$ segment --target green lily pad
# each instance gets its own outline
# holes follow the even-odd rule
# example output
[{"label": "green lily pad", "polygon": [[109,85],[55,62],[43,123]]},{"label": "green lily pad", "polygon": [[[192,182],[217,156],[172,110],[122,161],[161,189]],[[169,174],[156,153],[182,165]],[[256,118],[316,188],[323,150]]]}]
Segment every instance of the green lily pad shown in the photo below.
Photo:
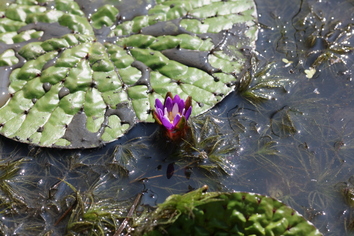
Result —
[{"label": "green lily pad", "polygon": [[293,236],[303,235],[312,236],[318,236],[323,235],[310,222],[305,219],[296,211],[288,206],[273,198],[259,194],[244,192],[237,192],[229,193],[215,192],[203,193],[204,187],[183,195],[172,195],[168,197],[164,203],[160,204],[156,210],[149,219],[147,225],[143,226],[139,233],[144,232],[144,236],[179,235],[238,235],[242,236],[255,235],[267,235],[278,236],[282,235]]},{"label": "green lily pad", "polygon": [[185,99],[189,96],[193,97],[193,116],[201,114],[211,108],[233,90],[246,59],[241,49],[253,49],[257,38],[256,9],[253,0],[236,0],[230,1],[214,0],[184,1],[160,0],[153,3],[146,1],[120,1],[115,4],[98,6],[97,11],[70,0],[40,1],[41,2],[18,0],[8,4],[0,21],[0,72],[2,73],[0,86],[0,134],[12,139],[41,146],[68,148],[89,148],[113,141],[125,134],[136,122],[154,122],[152,112],[156,98],[163,99],[168,91]]}]

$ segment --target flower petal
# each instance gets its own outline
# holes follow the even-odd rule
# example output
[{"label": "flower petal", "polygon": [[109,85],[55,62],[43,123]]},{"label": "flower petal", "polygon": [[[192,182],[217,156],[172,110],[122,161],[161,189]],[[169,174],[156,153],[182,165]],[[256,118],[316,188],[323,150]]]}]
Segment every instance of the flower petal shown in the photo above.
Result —
[{"label": "flower petal", "polygon": [[186,119],[187,121],[192,111],[192,107],[190,106],[187,111],[186,111],[184,115]]},{"label": "flower petal", "polygon": [[191,108],[192,105],[192,97],[190,96],[189,95],[185,102],[185,109],[188,110],[190,106]]},{"label": "flower petal", "polygon": [[164,114],[163,115],[163,110],[161,109],[156,109],[156,111],[155,111],[160,119],[161,119],[161,118]]},{"label": "flower petal", "polygon": [[175,127],[179,122],[182,116],[179,114],[177,114],[174,119],[173,122],[173,127]]},{"label": "flower petal", "polygon": [[170,121],[166,116],[163,116],[161,119],[162,125],[166,127],[168,129],[172,129],[173,127],[173,125]]},{"label": "flower petal", "polygon": [[169,97],[167,97],[165,101],[164,107],[166,107],[168,112],[171,112],[172,111],[173,103],[172,99]]},{"label": "flower petal", "polygon": [[158,99],[156,99],[155,102],[155,108],[161,109],[162,110],[163,109],[163,105],[161,101]]},{"label": "flower petal", "polygon": [[175,96],[173,100],[175,103],[179,103],[179,102],[181,99],[179,95],[178,94],[176,95]]},{"label": "flower petal", "polygon": [[172,116],[173,118],[176,117],[177,114],[179,114],[179,107],[177,103],[176,102],[173,106],[172,111]]},{"label": "flower petal", "polygon": [[160,117],[159,114],[155,111],[153,111],[153,116],[156,122],[160,125],[162,125],[161,119],[161,115]]},{"label": "flower petal", "polygon": [[185,108],[185,104],[184,100],[180,99],[179,103],[178,101],[179,113],[183,114],[182,113],[183,109]]}]

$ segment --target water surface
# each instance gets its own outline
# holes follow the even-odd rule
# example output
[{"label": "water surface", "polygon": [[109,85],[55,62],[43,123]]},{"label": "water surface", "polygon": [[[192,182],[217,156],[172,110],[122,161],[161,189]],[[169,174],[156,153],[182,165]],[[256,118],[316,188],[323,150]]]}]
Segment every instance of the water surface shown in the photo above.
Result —
[{"label": "water surface", "polygon": [[[269,195],[289,204],[317,226],[324,235],[344,235],[352,233],[353,213],[349,205],[351,201],[344,197],[353,187],[350,182],[354,166],[354,100],[352,72],[353,68],[352,33],[354,2],[349,0],[305,1],[257,0],[260,30],[255,54],[250,57],[252,62],[248,72],[252,83],[245,89],[254,96],[246,96],[239,91],[233,92],[212,110],[190,120],[196,137],[181,145],[171,144],[159,135],[159,127],[155,124],[139,124],[124,137],[101,148],[86,150],[59,150],[40,148],[22,144],[1,137],[0,188],[0,200],[1,230],[3,234],[22,234],[30,229],[35,235],[51,232],[55,235],[63,234],[74,208],[79,205],[78,194],[82,196],[86,211],[95,206],[125,216],[127,208],[138,194],[142,194],[140,206],[154,207],[172,193],[184,193],[208,184],[210,191],[247,191]],[[212,158],[220,158],[220,162],[213,162]],[[314,69],[315,75],[305,74]]]}]

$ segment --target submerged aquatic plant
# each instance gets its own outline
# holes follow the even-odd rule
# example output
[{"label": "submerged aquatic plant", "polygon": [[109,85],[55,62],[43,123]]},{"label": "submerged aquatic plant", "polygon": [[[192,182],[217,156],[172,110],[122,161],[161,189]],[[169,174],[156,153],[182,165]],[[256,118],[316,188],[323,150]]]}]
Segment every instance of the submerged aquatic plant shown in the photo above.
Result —
[{"label": "submerged aquatic plant", "polygon": [[166,136],[173,140],[179,139],[184,136],[186,130],[188,126],[187,121],[192,111],[192,107],[191,105],[192,99],[190,95],[186,100],[181,99],[178,94],[173,97],[171,92],[167,92],[165,100],[163,105],[159,99],[156,99],[155,104],[155,108],[153,115],[156,121],[165,128],[165,132]]},{"label": "submerged aquatic plant", "polygon": [[343,196],[344,199],[346,203],[349,207],[354,207],[354,176],[351,176],[348,181],[349,182],[341,182],[336,185],[336,187],[340,192]]}]

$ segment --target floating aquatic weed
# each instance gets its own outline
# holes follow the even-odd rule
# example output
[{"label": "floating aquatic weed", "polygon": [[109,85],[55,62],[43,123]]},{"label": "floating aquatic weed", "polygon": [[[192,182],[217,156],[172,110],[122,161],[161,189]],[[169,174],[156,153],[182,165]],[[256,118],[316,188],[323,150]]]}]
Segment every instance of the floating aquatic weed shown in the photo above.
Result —
[{"label": "floating aquatic weed", "polygon": [[255,115],[258,114],[256,110],[236,106],[234,109],[230,110],[229,114],[228,115],[228,119],[231,129],[238,135],[247,131],[249,127],[253,131],[257,131],[257,130],[259,126],[254,120],[255,119]]},{"label": "floating aquatic weed", "polygon": [[[188,119],[189,127],[187,135],[178,142],[170,142],[166,143],[165,139],[160,139],[161,144],[158,144],[159,149],[162,153],[163,160],[169,162],[166,172],[166,176],[169,180],[177,172],[186,178],[183,181],[189,182],[193,186],[195,181],[202,185],[209,181],[208,183],[212,188],[219,183],[217,177],[233,174],[237,168],[236,150],[238,146],[237,139],[229,133],[223,132],[220,128],[225,126],[225,124],[220,124],[220,119],[206,114],[201,117]],[[202,178],[209,177],[206,179]]]},{"label": "floating aquatic weed", "polygon": [[290,1],[283,5],[281,1],[271,2],[275,4],[270,4],[267,2],[261,1],[263,2],[257,2],[257,6],[261,9],[268,9],[262,12],[259,17],[260,36],[257,42],[257,48],[261,48],[261,53],[265,55],[266,58],[274,58],[285,57],[290,60],[292,60],[297,57],[297,47],[296,42],[293,38],[295,33],[293,27],[292,16],[298,16],[298,11],[303,8],[303,1],[297,2]]},{"label": "floating aquatic weed", "polygon": [[[354,41],[353,33],[353,26],[352,22],[346,22],[346,19],[341,20],[341,18],[350,12],[352,12],[352,7],[345,6],[344,1],[334,1],[329,4],[338,5],[332,7],[335,9],[343,9],[343,11],[347,11],[347,13],[340,13],[342,11],[335,11],[330,7],[322,7],[323,3],[312,3],[302,2],[304,3],[296,17],[293,18],[293,24],[296,29],[295,35],[296,37],[298,52],[302,54],[299,62],[302,62],[300,66],[305,67],[304,72],[311,78],[318,72],[325,69],[329,69],[334,76],[343,75],[348,77],[352,74],[350,65],[351,64],[350,54],[354,48],[352,45]],[[336,16],[339,12],[341,16]],[[312,72],[309,76],[308,72]]]},{"label": "floating aquatic weed", "polygon": [[20,192],[16,191],[8,181],[11,181],[14,177],[18,175],[18,173],[21,169],[21,167],[24,163],[28,161],[28,159],[24,158],[20,158],[20,159],[13,161],[5,163],[5,162],[0,164],[0,189],[2,193],[1,195],[7,196],[5,198],[1,197],[6,202],[10,200],[13,204],[19,203],[22,204],[26,205],[24,198],[20,193]]},{"label": "floating aquatic weed", "polygon": [[[122,144],[119,144],[115,146],[112,156],[113,157],[112,161],[106,164],[112,167],[114,167],[114,166],[122,171],[121,174],[124,174],[121,176],[125,176],[129,174],[129,172],[136,170],[136,164],[138,161],[139,157],[145,156],[144,155],[147,151],[148,153],[148,147],[143,137],[139,137],[139,138],[132,139]],[[118,171],[117,173],[113,173],[117,175],[119,175]]]},{"label": "floating aquatic weed", "polygon": [[66,235],[86,235],[89,231],[93,235],[104,235],[108,233],[113,235],[119,224],[119,220],[124,216],[122,212],[126,212],[126,208],[122,202],[113,201],[112,199],[108,199],[98,202],[90,192],[79,192],[74,186],[67,182],[63,181],[66,184],[72,189],[73,193],[74,194],[66,196],[65,200],[68,204],[67,208],[57,220],[55,226],[68,219],[66,230]]},{"label": "floating aquatic weed", "polygon": [[[282,176],[274,179],[279,179],[285,178],[287,171],[286,166],[284,169],[284,165],[289,157],[280,152],[278,147],[280,143],[269,135],[260,135],[257,140],[257,142],[248,147],[246,151],[242,155],[241,159],[250,163],[251,163],[251,167],[250,173],[254,172],[253,168],[257,171],[257,176],[262,176],[262,172],[264,173],[267,179],[271,179],[271,176],[275,175],[276,176]],[[255,164],[258,168],[255,169]],[[284,186],[283,184],[280,186]]]},{"label": "floating aquatic weed", "polygon": [[[13,179],[15,178],[23,172],[24,165],[30,161],[29,158],[17,158],[14,160],[8,161],[14,158],[2,157],[0,168],[0,218],[1,216],[0,231],[0,235],[11,235],[15,232],[24,236],[28,232],[39,235],[44,232],[43,219],[39,215],[37,209],[32,207],[27,198],[18,187],[13,185]],[[29,181],[23,184],[30,185]],[[31,187],[35,187],[33,184]],[[17,222],[23,222],[20,224]]]},{"label": "floating aquatic weed", "polygon": [[[139,209],[140,213],[137,213],[136,208],[138,207],[142,193],[137,194],[133,203],[131,198],[124,200],[118,199],[117,201],[116,196],[112,196],[101,199],[99,194],[88,191],[89,192],[82,193],[79,191],[75,190],[73,195],[67,197],[73,197],[72,205],[64,213],[59,219],[56,224],[58,224],[66,218],[69,218],[66,230],[67,230],[66,235],[87,235],[88,231],[92,235],[121,235],[122,232],[128,233],[132,226],[146,215],[144,206]],[[69,184],[70,188],[75,189],[73,186]]]},{"label": "floating aquatic weed", "polygon": [[168,92],[165,97],[164,104],[158,99],[155,100],[155,110],[153,111],[153,115],[157,123],[158,123],[164,127],[164,132],[166,136],[172,140],[180,139],[184,137],[188,128],[188,124],[187,121],[192,111],[192,97],[188,96],[186,100],[181,99],[179,95],[176,95],[173,97],[172,93]]},{"label": "floating aquatic weed", "polygon": [[261,102],[269,100],[277,99],[280,93],[286,93],[292,83],[290,79],[275,75],[271,71],[274,67],[274,63],[269,63],[265,65],[259,69],[260,67],[255,56],[251,58],[251,67],[240,80],[237,90],[241,96],[242,96],[250,102],[255,105]]},{"label": "floating aquatic weed", "polygon": [[[327,214],[333,208],[336,201],[337,195],[333,188],[336,177],[342,172],[342,165],[336,157],[335,159],[332,151],[322,147],[320,151],[314,151],[305,143],[300,143],[300,140],[295,139],[288,144],[278,144],[277,148],[281,153],[282,160],[276,168],[269,166],[268,171],[274,171],[274,176],[271,180],[267,179],[267,190],[269,194],[279,194],[278,198],[295,208],[302,211],[307,218],[315,223],[321,229],[327,230],[332,227],[328,225],[327,217],[332,217]],[[308,133],[314,130],[307,130]],[[293,146],[296,146],[295,151]]]},{"label": "floating aquatic weed", "polygon": [[322,65],[326,63],[330,67],[336,64],[341,64],[343,68],[337,68],[341,70],[341,73],[348,73],[348,68],[346,67],[349,58],[348,54],[354,50],[354,46],[350,46],[350,42],[354,41],[352,36],[353,28],[351,24],[343,28],[340,26],[343,25],[339,22],[331,22],[329,32],[325,33],[322,31],[325,31],[323,27],[309,36],[307,40],[309,49],[307,55],[310,66],[315,69],[320,70]]},{"label": "floating aquatic weed", "polygon": [[177,155],[181,161],[189,163],[191,168],[196,167],[205,170],[208,174],[217,175],[230,174],[231,176],[237,167],[236,162],[234,159],[238,145],[237,142],[232,135],[223,133],[220,131],[220,127],[216,124],[210,116],[191,120],[191,134],[182,142],[181,147]]},{"label": "floating aquatic weed", "polygon": [[298,113],[301,114],[300,112],[296,110],[286,106],[285,106],[280,109],[272,114],[270,121],[271,130],[273,135],[280,137],[285,137],[294,135],[297,133],[297,129],[295,125],[292,117]]},{"label": "floating aquatic weed", "polygon": [[[61,220],[69,216],[69,220],[67,226],[67,234],[77,235],[75,234],[81,235],[80,234],[88,231],[91,232],[96,232],[100,235],[104,235],[105,231],[113,233],[115,229],[113,227],[113,230],[108,227],[104,230],[105,227],[102,227],[100,220],[100,218],[106,217],[111,214],[104,212],[96,212],[94,211],[88,212],[91,206],[90,204],[93,203],[92,195],[87,197],[78,191],[77,190],[74,197],[75,201],[72,204],[59,220]],[[94,212],[94,216],[92,216],[92,212]],[[110,226],[114,226],[114,222]],[[58,221],[57,224],[61,222]]]}]

